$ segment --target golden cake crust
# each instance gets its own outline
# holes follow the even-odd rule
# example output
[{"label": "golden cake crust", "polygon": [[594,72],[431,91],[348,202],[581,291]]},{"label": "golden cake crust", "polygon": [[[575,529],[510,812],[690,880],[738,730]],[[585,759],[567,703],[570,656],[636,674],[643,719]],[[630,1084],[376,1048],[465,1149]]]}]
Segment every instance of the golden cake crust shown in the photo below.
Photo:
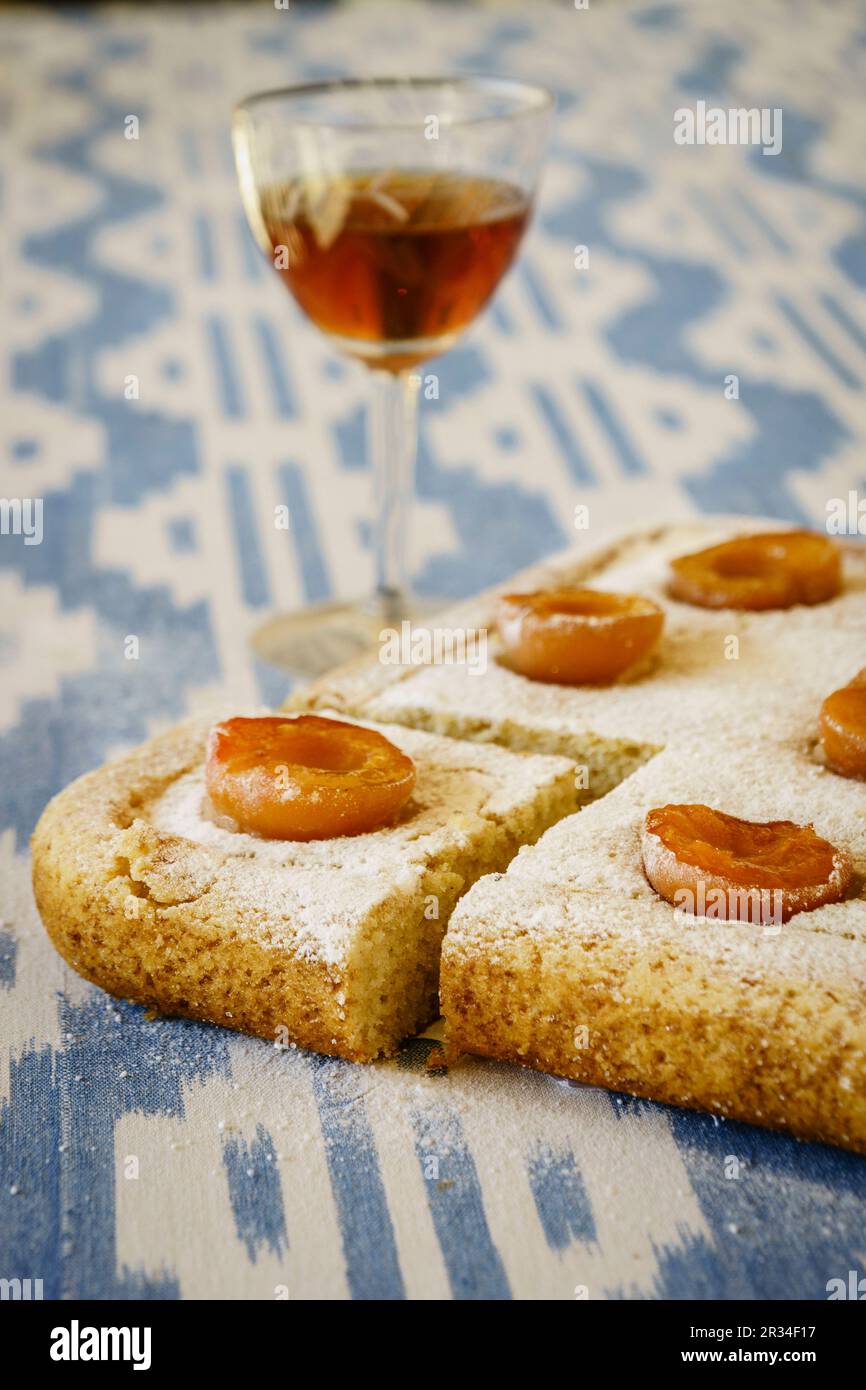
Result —
[{"label": "golden cake crust", "polygon": [[[667,1102],[699,1108],[866,1151],[866,824],[862,784],[838,777],[822,764],[817,723],[821,700],[862,668],[866,639],[866,548],[843,541],[845,585],[840,596],[816,607],[757,613],[701,610],[673,600],[667,590],[669,559],[737,534],[772,529],[764,520],[715,518],[636,530],[586,553],[576,549],[513,579],[441,619],[474,627],[489,619],[497,592],[567,584],[643,594],[663,606],[667,623],[650,666],[606,688],[548,686],[526,680],[497,661],[497,645],[483,677],[444,668],[403,668],[384,677],[358,665],[323,680],[306,695],[381,718],[519,749],[565,753],[588,768],[591,805],[559,823],[513,861],[506,874],[484,878],[457,904],[443,946],[441,993],[449,1057],[472,1052]],[[808,822],[854,861],[855,877],[847,900],[795,916],[775,934],[755,925],[684,916],[658,897],[644,876],[639,846],[644,815],[655,805],[701,802],[746,819]]]},{"label": "golden cake crust", "polygon": [[[442,931],[455,902],[479,873],[505,866],[518,848],[575,806],[573,767],[563,759],[524,759],[403,729],[385,730],[417,762],[417,791],[397,825],[364,835],[307,843],[263,840],[237,832],[201,813],[204,796],[203,765],[208,722],[195,719],[76,781],[49,804],[33,835],[33,882],[38,909],[57,949],[79,973],[111,992],[169,1014],[186,1016],[361,1061],[390,1050],[437,1015],[438,960]],[[386,1019],[378,1000],[390,990],[393,999]],[[432,900],[437,915],[427,920]]]},{"label": "golden cake crust", "polygon": [[[486,876],[462,899],[451,919],[443,950],[441,993],[451,1060],[464,1051],[518,1062],[580,1081],[779,1128],[866,1152],[866,827],[861,786],[828,772],[805,747],[720,741],[711,756],[698,745],[672,745],[604,798],[559,824],[517,855],[505,875]],[[800,823],[808,822],[852,856],[855,872],[851,896],[843,902],[796,914],[786,924],[725,921],[684,914],[659,898],[645,878],[639,853],[645,811],[667,800],[691,803],[705,787],[709,760],[715,800],[733,813],[754,820],[768,819],[768,809]]]},{"label": "golden cake crust", "polygon": [[[816,733],[819,699],[862,667],[866,627],[866,551],[848,548],[845,593],[816,609],[749,615],[692,610],[663,596],[664,574],[670,556],[767,523],[717,519],[648,529],[536,567],[434,620],[451,628],[483,626],[499,591],[577,582],[658,596],[669,619],[656,664],[606,691],[539,686],[496,666],[479,680],[449,668],[394,668],[365,657],[300,693],[290,705],[387,722],[383,730],[427,768],[428,805],[415,805],[407,822],[367,837],[274,850],[198,815],[205,726],[184,726],[70,787],[48,807],[34,835],[34,881],[40,909],[56,945],[79,971],[113,991],[162,1009],[300,1043],[362,1061],[387,1050],[435,1014],[437,960],[443,928],[442,1000],[450,1058],[465,1050],[671,1103],[704,1109],[866,1152],[866,829],[862,786],[823,767]],[[852,858],[856,874],[847,900],[795,916],[779,930],[680,914],[653,892],[640,867],[640,831],[648,808],[676,801],[703,802],[748,819],[807,822]],[[371,962],[394,945],[414,962],[414,972],[386,976],[404,1006],[383,1034],[363,1025],[383,980],[368,981]],[[566,753],[591,767],[594,803],[574,816],[574,764],[559,758],[508,754],[494,742],[527,753]],[[419,905],[427,893],[443,904],[440,926],[423,938]]]},{"label": "golden cake crust", "polygon": [[136,810],[201,761],[204,750],[204,731],[189,724],[165,734],[126,757],[85,775],[52,800],[38,823],[32,839],[34,895],[42,920],[57,950],[81,975],[110,992],[164,1013],[211,1021],[275,1040],[288,1016],[307,1045],[323,1052],[352,1051],[336,1012],[335,997],[343,978],[337,966],[330,973],[317,962],[273,952],[264,941],[231,925],[232,906],[219,885],[219,861],[195,845],[158,832],[136,816]]},{"label": "golden cake crust", "polygon": [[[863,1085],[863,1060],[866,1049],[866,948],[839,936],[822,940],[819,971],[802,953],[802,934],[795,930],[775,944],[746,925],[677,921],[651,904],[621,906],[616,930],[606,930],[597,900],[588,894],[516,879],[494,885],[488,877],[474,888],[456,911],[443,950],[442,1001],[447,1020],[447,1054],[452,1063],[463,1052],[505,1060],[590,1084],[750,1122],[866,1152],[866,1090]],[[498,945],[479,950],[477,932],[486,920],[494,922]]]}]

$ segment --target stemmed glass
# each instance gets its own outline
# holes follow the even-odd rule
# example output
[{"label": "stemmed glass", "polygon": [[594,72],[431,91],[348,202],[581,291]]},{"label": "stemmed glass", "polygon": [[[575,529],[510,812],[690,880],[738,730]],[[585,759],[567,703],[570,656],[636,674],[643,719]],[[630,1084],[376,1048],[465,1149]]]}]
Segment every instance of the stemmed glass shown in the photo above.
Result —
[{"label": "stemmed glass", "polygon": [[394,626],[417,611],[407,583],[405,546],[417,441],[418,365],[450,348],[488,301],[514,257],[528,223],[552,109],[551,95],[537,86],[486,77],[343,80],[299,86],[252,96],[235,108],[232,140],[243,202],[254,236],[305,314],[340,351],[370,368],[373,389],[368,421],[368,446],[374,481],[376,588],[366,603],[318,604],[269,622],[253,640],[267,660],[312,675],[370,645],[383,626]]}]

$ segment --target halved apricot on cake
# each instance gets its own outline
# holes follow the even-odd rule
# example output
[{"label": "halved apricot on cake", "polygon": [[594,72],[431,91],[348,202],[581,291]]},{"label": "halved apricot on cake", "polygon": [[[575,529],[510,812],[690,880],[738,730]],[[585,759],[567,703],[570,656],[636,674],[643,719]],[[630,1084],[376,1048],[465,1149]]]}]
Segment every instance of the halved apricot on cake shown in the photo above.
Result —
[{"label": "halved apricot on cake", "polygon": [[[616,789],[550,829],[534,847],[521,851],[504,875],[485,877],[461,901],[450,919],[443,950],[441,985],[447,1059],[466,1053],[512,1062],[568,1078],[838,1144],[866,1154],[866,1092],[862,1083],[866,1044],[866,901],[861,884],[866,864],[866,822],[861,784],[831,777],[800,747],[778,745],[743,728],[737,736],[679,742],[648,761]],[[854,862],[855,878],[843,901],[793,915],[785,925],[684,915],[648,885],[639,850],[647,812],[702,801],[709,783],[716,804],[754,822],[784,817],[784,845],[796,834],[798,867],[803,829],[839,847]],[[814,880],[832,877],[839,893],[849,871],[821,849]],[[790,877],[791,854],[777,852],[758,860],[772,880]],[[718,823],[686,833],[718,850]],[[734,858],[755,859],[750,839]]]},{"label": "halved apricot on cake", "polygon": [[[373,727],[327,718],[229,718],[209,741],[219,786],[235,794],[221,802],[273,830],[280,808],[271,798],[271,782],[245,781],[248,768],[279,776],[279,766],[292,767],[300,790],[288,805],[312,803],[292,828],[310,832],[312,814],[338,813],[345,832],[343,782],[356,774],[389,800],[414,780],[413,794],[393,822],[361,833],[357,811],[363,791],[348,801],[355,833],[290,839],[253,833],[214,813],[206,783],[210,720],[190,721],[75,781],[48,804],[33,835],[33,877],[37,905],[55,946],[78,972],[112,993],[168,1014],[182,1015],[359,1061],[389,1053],[437,1016],[440,942],[455,903],[478,875],[503,870],[520,847],[577,806],[574,765],[562,758],[526,757],[393,726]],[[375,802],[377,816],[397,803]],[[326,790],[318,811],[315,793]]]},{"label": "halved apricot on cake", "polygon": [[415,783],[415,768],[410,758],[379,732],[365,727],[315,715],[252,718],[237,717],[216,725],[209,734],[206,767],[207,790],[214,807],[237,823],[242,830],[273,838],[305,841],[368,832],[394,821],[410,796]]},{"label": "halved apricot on cake", "polygon": [[822,603],[838,595],[842,584],[841,558],[838,546],[827,537],[803,529],[742,536],[672,560],[669,592],[675,599],[697,606],[716,609],[726,608],[759,611]]},{"label": "halved apricot on cake", "polygon": [[644,821],[641,847],[645,876],[659,895],[682,911],[723,920],[787,921],[792,915],[842,900],[849,887],[853,871],[851,858],[809,827],[789,821],[754,822],[699,804],[671,804],[649,810]]},{"label": "halved apricot on cake", "polygon": [[533,680],[563,684],[610,684],[649,653],[659,637],[664,621],[662,610],[654,602],[636,595],[605,592],[588,588],[582,589],[561,588],[501,596],[497,609],[497,625],[512,668]]},{"label": "halved apricot on cake", "polygon": [[828,695],[821,706],[819,721],[822,744],[828,766],[834,771],[846,777],[866,779],[866,667],[845,686]]}]

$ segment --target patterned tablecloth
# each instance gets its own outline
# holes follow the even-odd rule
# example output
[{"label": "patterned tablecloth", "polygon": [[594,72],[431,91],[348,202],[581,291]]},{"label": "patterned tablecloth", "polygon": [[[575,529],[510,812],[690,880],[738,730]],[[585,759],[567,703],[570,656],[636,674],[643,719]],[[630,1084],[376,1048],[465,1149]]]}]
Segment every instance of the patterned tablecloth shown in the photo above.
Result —
[{"label": "patterned tablecloth", "polygon": [[[26,840],[47,798],[73,777],[215,699],[277,702],[287,681],[250,658],[246,635],[269,609],[363,589],[370,579],[368,478],[362,451],[363,371],[337,362],[260,262],[242,221],[227,135],[230,102],[250,90],[336,73],[480,70],[538,79],[557,90],[560,111],[538,216],[519,266],[462,346],[434,365],[439,399],[424,400],[414,556],[416,581],[430,592],[466,593],[569,541],[575,506],[588,505],[592,528],[697,510],[768,513],[821,524],[828,502],[863,484],[866,425],[866,10],[862,4],[571,4],[272,7],[6,11],[2,18],[2,490],[7,499],[43,499],[43,536],[0,535],[0,791],[4,900],[0,945],[0,1156],[0,1276],[42,1279],[45,1297],[603,1298],[826,1297],[827,1280],[865,1272],[866,1162],[839,1151],[478,1061],[439,1078],[425,1074],[423,1040],[392,1063],[361,1068],[187,1023],[157,1020],[82,983],[50,949],[31,904]],[[674,112],[700,104],[782,110],[782,147],[677,145]],[[291,507],[291,533],[273,527],[277,504]],[[139,637],[139,660],[124,659],[127,636]]]}]

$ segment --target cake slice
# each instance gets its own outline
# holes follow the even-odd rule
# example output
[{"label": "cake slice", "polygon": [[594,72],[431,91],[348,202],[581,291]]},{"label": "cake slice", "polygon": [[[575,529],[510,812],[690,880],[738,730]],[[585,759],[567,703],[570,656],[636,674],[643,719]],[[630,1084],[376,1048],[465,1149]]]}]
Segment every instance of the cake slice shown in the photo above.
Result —
[{"label": "cake slice", "polygon": [[[484,877],[463,899],[452,916],[443,951],[441,992],[449,1055],[468,1052],[515,1062],[577,1080],[773,1127],[866,1152],[866,827],[862,784],[828,773],[806,745],[770,745],[740,736],[681,742],[659,755],[605,798],[560,823],[513,861],[506,874]],[[653,892],[641,866],[641,829],[647,811],[662,804],[706,802],[749,820],[788,819],[814,828],[853,859],[855,896],[796,916],[783,924],[716,920],[679,911]]]},{"label": "cake slice", "polygon": [[[457,906],[444,943],[441,994],[449,1053],[471,1052],[668,1102],[700,1108],[866,1151],[866,845],[862,782],[838,776],[824,765],[817,724],[823,698],[855,678],[866,653],[866,547],[842,541],[842,591],[823,602],[768,611],[714,610],[674,600],[669,591],[671,561],[733,537],[774,529],[779,523],[715,518],[637,530],[586,553],[572,552],[524,573],[433,621],[447,628],[477,629],[491,622],[498,594],[583,586],[650,598],[665,613],[661,641],[648,658],[610,686],[553,685],[518,674],[492,630],[486,671],[450,665],[390,667],[369,658],[326,678],[297,698],[309,708],[320,702],[478,742],[572,757],[592,805],[559,823],[513,861],[507,873],[482,878]],[[672,803],[698,803],[750,821],[790,820],[808,826],[853,860],[854,876],[845,899],[774,925],[683,914],[655,893],[642,870],[640,833],[647,811]]]},{"label": "cake slice", "polygon": [[499,638],[490,626],[486,667],[481,673],[469,665],[390,666],[368,657],[298,693],[292,704],[312,709],[324,704],[373,718],[524,751],[565,755],[585,768],[586,800],[603,795],[671,741],[704,733],[709,739],[744,728],[774,739],[797,736],[812,722],[824,695],[851,679],[866,657],[866,547],[851,545],[844,549],[844,589],[837,598],[818,606],[766,612],[710,611],[672,600],[667,593],[670,560],[741,532],[768,529],[779,523],[696,521],[638,530],[587,552],[574,551],[508,580],[505,584],[430,621],[439,628],[473,630],[489,627],[498,593],[568,585],[638,594],[653,600],[664,611],[665,625],[658,648],[642,665],[611,686],[566,686],[529,679],[509,667]]},{"label": "cake slice", "polygon": [[195,719],[76,781],[51,801],[33,834],[33,876],[37,905],[55,946],[77,971],[110,992],[169,1014],[183,1015],[359,1061],[393,1052],[402,1038],[417,1032],[438,1015],[438,968],[442,935],[456,900],[479,875],[504,868],[518,849],[576,806],[574,767],[564,758],[521,757],[395,726],[379,729],[416,763],[416,787],[397,824],[368,833],[308,842],[263,839],[237,830],[210,816],[205,795],[204,762],[208,723]]}]

